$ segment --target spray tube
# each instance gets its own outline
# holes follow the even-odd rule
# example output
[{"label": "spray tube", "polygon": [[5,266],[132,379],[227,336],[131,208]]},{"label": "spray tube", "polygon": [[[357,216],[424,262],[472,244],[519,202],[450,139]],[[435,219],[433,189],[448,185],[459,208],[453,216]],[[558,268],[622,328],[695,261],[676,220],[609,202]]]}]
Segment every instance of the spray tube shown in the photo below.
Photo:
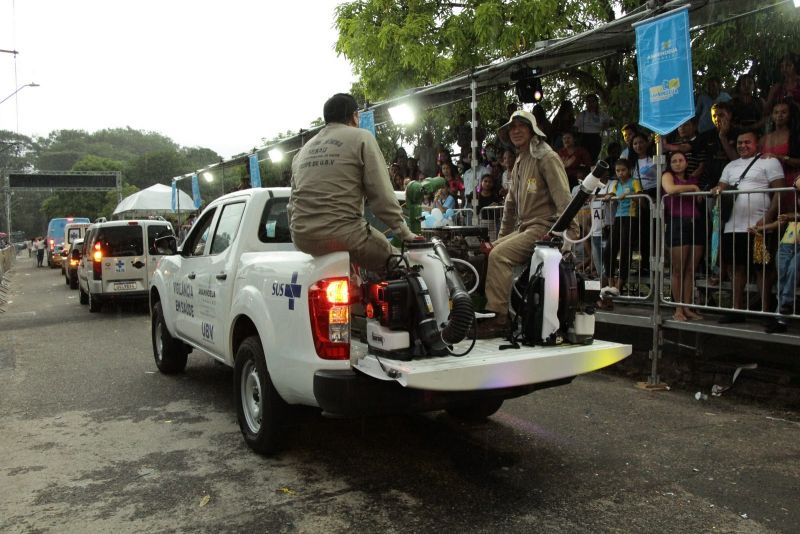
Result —
[{"label": "spray tube", "polygon": [[548,234],[552,236],[562,233],[567,229],[585,202],[597,189],[603,185],[601,179],[609,174],[609,167],[607,163],[601,160],[597,162],[589,175],[584,178],[575,195],[550,230]]}]

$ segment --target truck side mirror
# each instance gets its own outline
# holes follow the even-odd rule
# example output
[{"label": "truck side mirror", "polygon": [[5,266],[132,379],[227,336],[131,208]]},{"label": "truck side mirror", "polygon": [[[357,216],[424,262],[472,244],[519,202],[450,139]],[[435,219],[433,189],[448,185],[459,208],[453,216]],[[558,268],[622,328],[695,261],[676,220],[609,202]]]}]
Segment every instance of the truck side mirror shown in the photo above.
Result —
[{"label": "truck side mirror", "polygon": [[158,255],[173,255],[178,253],[177,238],[173,235],[166,235],[156,238],[154,241],[154,245]]}]

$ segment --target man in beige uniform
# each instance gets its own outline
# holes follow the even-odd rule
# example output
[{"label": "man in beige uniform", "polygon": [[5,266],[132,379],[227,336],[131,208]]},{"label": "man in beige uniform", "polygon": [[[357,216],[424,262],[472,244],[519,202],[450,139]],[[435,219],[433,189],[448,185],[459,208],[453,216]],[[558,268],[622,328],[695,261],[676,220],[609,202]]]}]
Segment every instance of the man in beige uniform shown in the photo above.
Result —
[{"label": "man in beige uniform", "polygon": [[411,240],[416,237],[405,224],[401,209],[393,191],[385,161],[374,136],[366,130],[358,127],[358,106],[352,95],[339,93],[333,96],[324,105],[323,114],[326,125],[312,140],[306,143],[294,159],[292,165],[291,195],[288,207],[292,240],[299,250],[317,256],[337,251],[348,251],[353,262],[369,270],[384,271],[387,260],[395,251],[385,236],[370,227],[364,218],[364,203],[366,199],[373,214],[386,224],[400,239]]},{"label": "man in beige uniform", "polygon": [[[513,113],[509,121],[498,130],[499,137],[506,143],[511,142],[517,149],[518,155],[510,173],[510,183],[504,206],[501,228],[489,257],[486,283],[487,311],[496,313],[495,317],[480,324],[479,337],[486,338],[502,336],[508,329],[508,307],[514,266],[529,262],[536,244],[547,232],[571,199],[566,172],[559,156],[545,141],[546,136],[537,126],[535,117],[529,112],[521,110]],[[574,222],[570,230],[575,228]]]}]

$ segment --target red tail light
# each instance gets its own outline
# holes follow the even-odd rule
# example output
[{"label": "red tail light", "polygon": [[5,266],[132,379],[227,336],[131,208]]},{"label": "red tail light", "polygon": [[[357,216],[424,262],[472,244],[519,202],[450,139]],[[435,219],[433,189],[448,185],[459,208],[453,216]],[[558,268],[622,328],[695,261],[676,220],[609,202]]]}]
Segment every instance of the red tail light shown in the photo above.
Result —
[{"label": "red tail light", "polygon": [[350,358],[350,295],[349,280],[345,278],[330,278],[318,282],[312,285],[309,291],[309,311],[313,337],[317,354],[321,359],[344,360]]},{"label": "red tail light", "polygon": [[99,242],[94,244],[94,250],[92,254],[92,264],[93,270],[94,280],[102,280],[102,265],[103,253],[101,244]]},{"label": "red tail light", "polygon": [[54,250],[55,242],[52,238],[49,242],[49,247],[51,251]]}]

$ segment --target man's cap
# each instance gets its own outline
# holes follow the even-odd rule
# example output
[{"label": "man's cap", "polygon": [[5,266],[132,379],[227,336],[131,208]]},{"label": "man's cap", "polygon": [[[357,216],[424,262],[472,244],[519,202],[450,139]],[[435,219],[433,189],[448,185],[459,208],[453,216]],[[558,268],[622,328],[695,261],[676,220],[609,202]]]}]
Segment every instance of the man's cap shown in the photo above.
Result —
[{"label": "man's cap", "polygon": [[517,122],[529,126],[535,134],[546,139],[546,135],[538,128],[536,120],[532,113],[522,110],[518,110],[511,115],[510,120],[498,129],[498,136],[505,144],[510,144],[508,132],[513,122]]}]

